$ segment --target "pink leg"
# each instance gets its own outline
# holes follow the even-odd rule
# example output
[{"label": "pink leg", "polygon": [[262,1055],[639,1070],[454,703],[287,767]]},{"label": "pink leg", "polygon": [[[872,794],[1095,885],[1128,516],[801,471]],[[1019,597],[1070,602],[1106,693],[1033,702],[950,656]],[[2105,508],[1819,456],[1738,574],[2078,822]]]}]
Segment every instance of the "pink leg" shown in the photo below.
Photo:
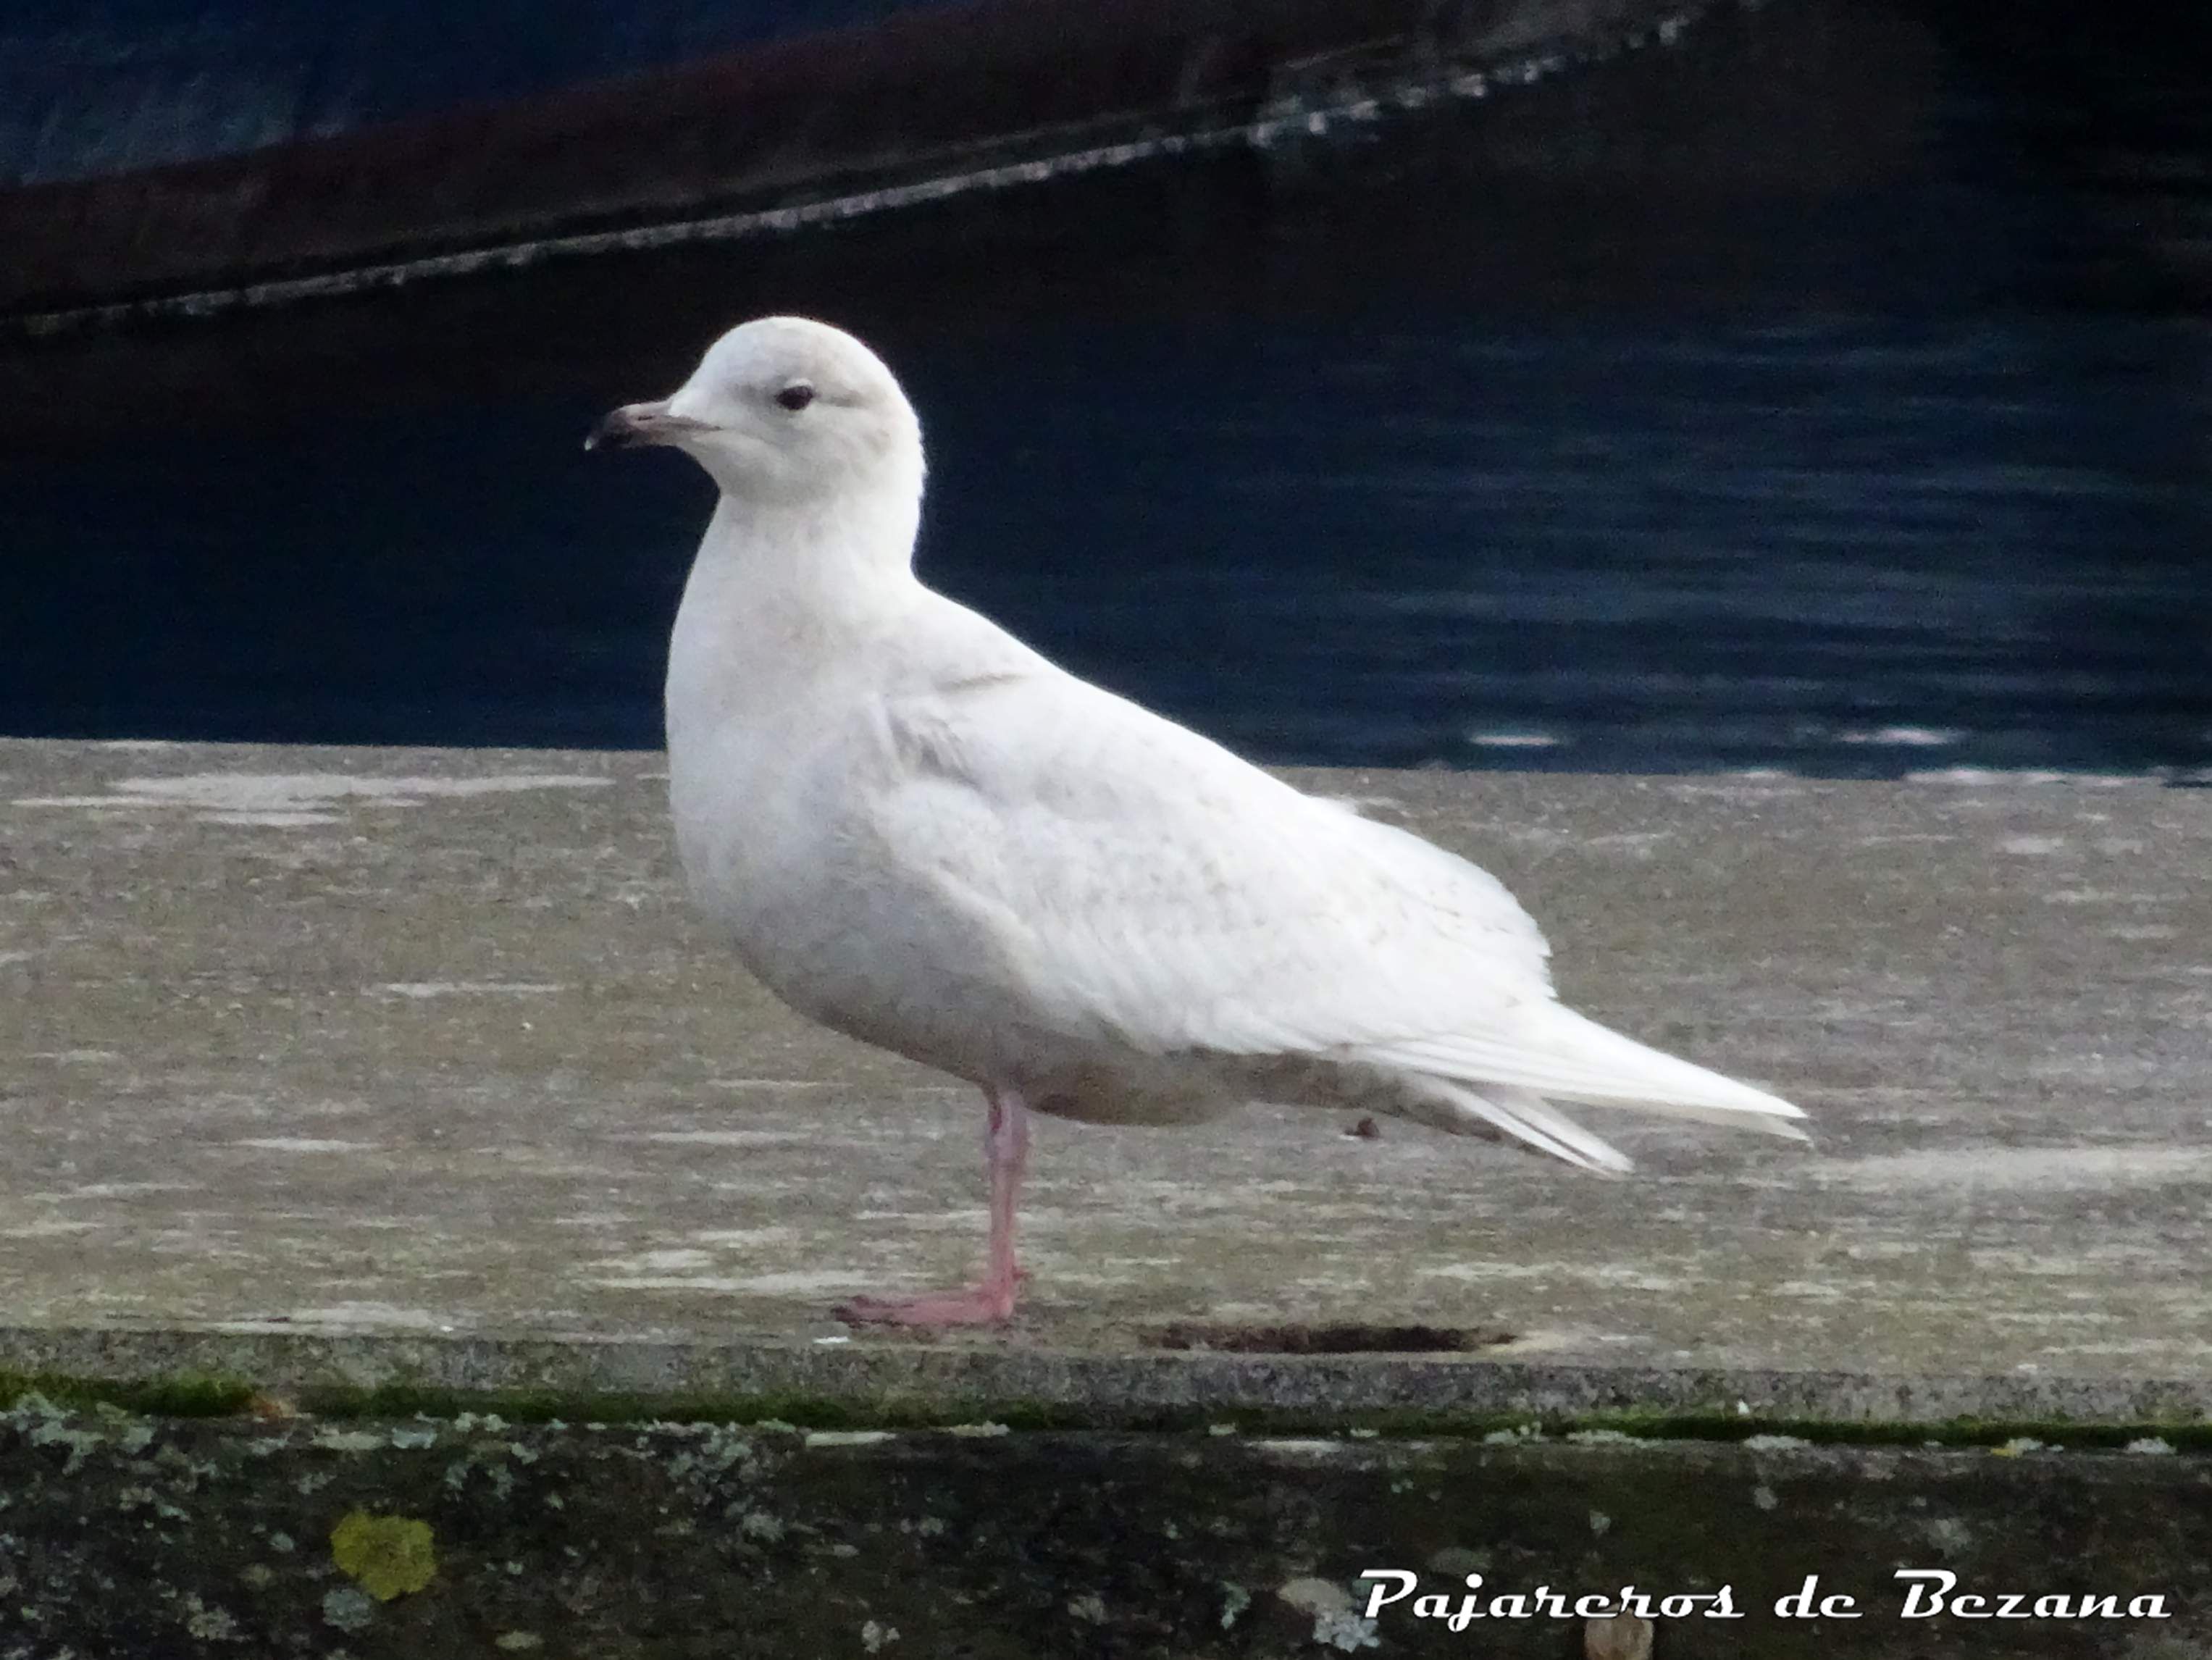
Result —
[{"label": "pink leg", "polygon": [[1018,1195],[1027,1162],[1030,1139],[1028,1111],[1019,1093],[1011,1089],[985,1089],[989,1113],[985,1144],[990,1190],[989,1234],[985,1275],[980,1285],[965,1290],[906,1298],[858,1297],[835,1310],[836,1317],[850,1323],[877,1323],[922,1326],[1003,1323],[1011,1318],[1023,1272],[1016,1265],[1015,1237]]}]

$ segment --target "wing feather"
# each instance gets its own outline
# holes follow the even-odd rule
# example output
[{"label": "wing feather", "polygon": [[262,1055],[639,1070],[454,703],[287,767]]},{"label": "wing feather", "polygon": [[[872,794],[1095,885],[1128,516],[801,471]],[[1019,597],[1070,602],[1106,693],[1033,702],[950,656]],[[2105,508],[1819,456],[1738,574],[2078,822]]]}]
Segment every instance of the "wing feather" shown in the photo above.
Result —
[{"label": "wing feather", "polygon": [[1413,836],[1299,792],[1208,741],[1097,689],[1054,673],[898,700],[886,709],[894,748],[906,767],[901,787],[881,795],[879,839],[985,921],[1028,983],[1027,994],[1079,1029],[1103,1029],[1146,1053],[1310,1054],[1468,1032],[1510,1048],[1513,1010],[1551,1000],[1541,933],[1503,886],[1480,868]]},{"label": "wing feather", "polygon": [[989,940],[1009,1000],[1042,1027],[1153,1055],[1301,1055],[1456,1081],[1471,1088],[1463,1107],[1572,1162],[1610,1169],[1613,1150],[1542,1105],[1540,1097],[1650,1109],[1796,1135],[1790,1104],[1607,1030],[1556,1003],[1540,932],[1500,883],[1476,866],[1415,836],[1301,793],[1200,736],[1034,659],[1034,666],[935,684],[884,707],[900,780],[878,795],[878,836]]}]

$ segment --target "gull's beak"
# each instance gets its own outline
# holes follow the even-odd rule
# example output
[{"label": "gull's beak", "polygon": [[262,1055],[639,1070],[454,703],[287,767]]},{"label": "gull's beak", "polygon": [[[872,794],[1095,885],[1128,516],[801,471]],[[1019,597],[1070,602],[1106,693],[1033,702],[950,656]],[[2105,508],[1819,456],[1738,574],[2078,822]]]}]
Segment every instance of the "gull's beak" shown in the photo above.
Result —
[{"label": "gull's beak", "polygon": [[624,448],[671,443],[684,433],[699,429],[703,423],[670,413],[668,399],[624,405],[608,413],[584,440],[585,450]]}]

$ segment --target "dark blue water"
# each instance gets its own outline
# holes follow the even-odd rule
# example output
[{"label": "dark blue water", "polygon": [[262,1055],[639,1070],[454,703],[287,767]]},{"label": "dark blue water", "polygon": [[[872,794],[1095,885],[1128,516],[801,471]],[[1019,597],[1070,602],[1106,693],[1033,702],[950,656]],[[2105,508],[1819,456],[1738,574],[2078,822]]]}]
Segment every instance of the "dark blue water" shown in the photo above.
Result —
[{"label": "dark blue water", "polygon": [[2212,155],[2197,79],[2140,53],[2073,69],[2076,102],[2051,102],[2050,68],[1922,18],[1813,47],[1753,21],[1698,57],[1304,152],[1060,186],[774,250],[749,246],[599,261],[266,317],[22,349],[0,365],[0,510],[9,602],[0,611],[0,730],[21,733],[450,743],[653,745],[665,634],[709,491],[676,456],[584,458],[576,440],[607,404],[667,391],[721,325],[767,308],[804,308],[860,328],[884,349],[922,411],[934,465],[923,570],[1081,671],[1274,761],[1890,773],[1949,765],[2195,771],[2212,750]]},{"label": "dark blue water", "polygon": [[[1042,420],[948,399],[950,439],[933,569],[1082,666],[1282,758],[1626,767],[1788,764],[1849,772],[1951,763],[2130,767],[2212,757],[2212,489],[2173,431],[2177,400],[2161,393],[2179,352],[2212,369],[2212,337],[2153,321],[1953,320],[1917,325],[1863,318],[1633,330],[1579,320],[1537,330],[1398,319],[1358,341],[1297,331],[1191,349],[1135,340],[1061,357],[1057,374],[1025,378]],[[1162,404],[1197,363],[1208,387],[1205,410]],[[1078,392],[1104,386],[1106,416]]]}]

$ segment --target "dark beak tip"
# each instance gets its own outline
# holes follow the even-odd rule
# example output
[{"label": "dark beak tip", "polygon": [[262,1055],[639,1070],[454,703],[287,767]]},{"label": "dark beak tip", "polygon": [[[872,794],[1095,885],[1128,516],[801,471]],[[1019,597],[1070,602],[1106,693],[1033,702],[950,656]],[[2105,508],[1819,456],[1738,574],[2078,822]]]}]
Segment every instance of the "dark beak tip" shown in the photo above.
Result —
[{"label": "dark beak tip", "polygon": [[602,417],[585,437],[582,447],[586,452],[626,447],[637,442],[640,437],[636,428],[625,411],[617,410]]}]

